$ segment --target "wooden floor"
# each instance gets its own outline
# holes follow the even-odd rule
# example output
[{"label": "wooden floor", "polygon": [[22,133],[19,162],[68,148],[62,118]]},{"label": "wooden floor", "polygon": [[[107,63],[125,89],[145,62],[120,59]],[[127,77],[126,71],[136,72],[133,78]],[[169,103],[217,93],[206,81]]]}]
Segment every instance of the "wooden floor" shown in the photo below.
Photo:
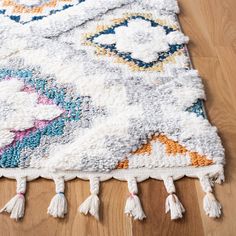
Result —
[{"label": "wooden floor", "polygon": [[[67,183],[66,195],[69,203],[69,213],[64,220],[53,219],[46,214],[46,210],[51,199],[54,194],[54,185],[52,181],[40,180],[29,183],[26,213],[23,221],[17,222],[10,220],[8,215],[0,215],[0,236],[12,235],[33,236],[64,236],[75,235],[126,236],[178,235],[190,236],[213,235],[236,235],[236,114],[236,0],[179,0],[181,10],[180,21],[184,31],[191,39],[189,47],[194,66],[198,69],[203,79],[208,99],[206,105],[210,121],[219,128],[219,132],[226,150],[226,184],[216,187],[216,195],[223,206],[223,217],[218,220],[213,220],[206,217],[202,209],[202,200],[203,194],[197,180],[187,179],[178,180],[176,184],[178,195],[187,210],[183,219],[172,223],[170,217],[164,213],[164,204],[166,193],[162,183],[158,181],[150,180],[140,184],[140,196],[146,213],[148,217],[144,222],[136,222],[127,217],[123,213],[124,204],[127,197],[127,185],[116,180],[102,183],[100,197],[102,203],[101,207],[102,219],[98,222],[90,217],[81,216],[77,211],[77,207],[89,194],[88,182],[76,180]],[[4,179],[0,179],[0,207],[15,194],[15,181]]]}]

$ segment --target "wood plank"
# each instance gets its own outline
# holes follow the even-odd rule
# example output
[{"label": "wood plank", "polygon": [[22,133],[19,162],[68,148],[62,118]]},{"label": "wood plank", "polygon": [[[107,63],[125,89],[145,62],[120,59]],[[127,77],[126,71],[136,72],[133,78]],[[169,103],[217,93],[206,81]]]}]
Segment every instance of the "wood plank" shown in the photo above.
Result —
[{"label": "wood plank", "polygon": [[190,49],[190,54],[191,56],[212,57],[216,56],[216,53],[212,44],[211,40],[211,36],[206,26],[206,22],[204,17],[203,16],[201,8],[202,6],[199,1],[193,0],[179,0],[180,12],[179,19],[182,29],[185,34],[189,36],[190,40],[188,46],[191,50]]},{"label": "wood plank", "polygon": [[[209,33],[212,42],[214,46],[231,46],[235,45],[236,39],[236,16],[235,12],[236,6],[236,1],[234,0],[228,0],[224,1],[216,0],[197,0],[199,1],[195,1],[201,8],[202,18],[203,16],[205,24],[204,26],[207,30]],[[190,1],[193,2],[193,0]]]}]

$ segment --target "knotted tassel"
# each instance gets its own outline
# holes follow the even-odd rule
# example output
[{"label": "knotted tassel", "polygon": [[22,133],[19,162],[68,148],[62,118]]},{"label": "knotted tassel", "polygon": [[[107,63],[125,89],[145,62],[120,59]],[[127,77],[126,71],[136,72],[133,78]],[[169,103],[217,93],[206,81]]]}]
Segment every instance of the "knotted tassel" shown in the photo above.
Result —
[{"label": "knotted tassel", "polygon": [[219,202],[218,202],[213,194],[214,193],[209,192],[204,196],[203,203],[203,207],[206,213],[209,217],[216,218],[220,217],[221,213],[221,206]]},{"label": "knotted tassel", "polygon": [[221,208],[222,208],[220,204],[216,199],[213,193],[212,192],[212,185],[214,184],[207,175],[199,177],[201,185],[203,190],[206,194],[203,199],[203,207],[205,212],[209,217],[216,218],[220,217],[221,213]]},{"label": "knotted tassel", "polygon": [[79,212],[84,214],[87,215],[88,213],[95,217],[98,221],[99,217],[99,209],[100,201],[98,197],[99,191],[99,178],[97,177],[91,177],[90,180],[90,189],[91,195],[81,204],[79,208]]},{"label": "knotted tassel", "polygon": [[183,206],[176,195],[174,194],[176,191],[174,184],[173,178],[171,177],[164,177],[163,180],[164,180],[164,184],[168,193],[169,193],[168,198],[167,196],[165,204],[166,212],[166,213],[170,212],[171,218],[171,220],[175,220],[183,217],[183,212],[184,214],[185,210]]},{"label": "knotted tassel", "polygon": [[166,212],[167,214],[170,210],[171,218],[171,220],[175,220],[183,217],[182,213],[186,212],[185,211],[185,210],[183,206],[175,194],[171,193],[166,199],[166,204],[165,202],[166,208]]},{"label": "knotted tassel", "polygon": [[136,180],[133,176],[133,178],[129,178],[127,181],[128,183],[128,189],[130,193],[130,195],[127,200],[126,202],[125,209],[125,214],[132,217],[136,220],[142,220],[147,217],[146,216],[142,208],[140,200],[138,196],[137,197],[138,189],[138,188]]},{"label": "knotted tassel", "polygon": [[23,217],[24,216],[25,204],[25,195],[24,197],[26,190],[26,177],[19,177],[16,179],[17,183],[16,192],[17,193],[0,211],[1,212],[5,212],[3,211],[10,213],[10,218],[17,220]]},{"label": "knotted tassel", "polygon": [[54,217],[64,218],[65,214],[67,214],[67,201],[64,194],[65,185],[64,181],[64,177],[56,177],[58,178],[54,178],[56,194],[52,199],[48,208],[48,209],[47,213],[50,215]]}]

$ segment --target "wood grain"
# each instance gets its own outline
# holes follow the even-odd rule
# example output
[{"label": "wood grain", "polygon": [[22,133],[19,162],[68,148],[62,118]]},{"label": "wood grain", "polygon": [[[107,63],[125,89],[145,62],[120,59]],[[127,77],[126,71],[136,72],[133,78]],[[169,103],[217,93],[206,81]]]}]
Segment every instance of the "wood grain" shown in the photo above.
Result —
[{"label": "wood grain", "polygon": [[[217,186],[215,191],[217,197],[223,205],[223,217],[218,220],[208,219],[202,209],[202,200],[203,194],[197,180],[187,179],[178,180],[176,184],[178,195],[187,210],[183,219],[175,222],[171,221],[169,215],[164,214],[164,204],[166,196],[166,192],[161,181],[148,180],[139,185],[141,199],[148,218],[143,222],[136,222],[127,217],[123,213],[124,204],[128,193],[126,183],[113,180],[101,184],[101,210],[102,220],[98,222],[92,218],[78,214],[77,207],[89,194],[89,187],[87,182],[79,180],[74,180],[67,183],[66,188],[66,194],[69,204],[69,212],[66,218],[62,220],[54,219],[48,216],[46,212],[49,203],[54,194],[54,183],[50,181],[40,179],[30,183],[28,188],[26,213],[23,221],[17,222],[10,220],[8,215],[0,215],[0,236],[34,236],[73,235],[86,236],[90,235],[113,236],[140,236],[144,235],[148,236],[169,235],[173,236],[184,235],[198,236],[205,235],[223,235],[228,236],[235,235],[236,229],[235,219],[236,215],[236,98],[236,63],[236,0],[178,0],[181,8],[180,20],[183,30],[191,39],[189,46],[190,52],[194,67],[198,69],[203,79],[207,96],[206,108],[210,121],[219,128],[219,132],[226,150],[226,183],[222,186]],[[15,194],[15,180],[0,179],[0,207]]]}]

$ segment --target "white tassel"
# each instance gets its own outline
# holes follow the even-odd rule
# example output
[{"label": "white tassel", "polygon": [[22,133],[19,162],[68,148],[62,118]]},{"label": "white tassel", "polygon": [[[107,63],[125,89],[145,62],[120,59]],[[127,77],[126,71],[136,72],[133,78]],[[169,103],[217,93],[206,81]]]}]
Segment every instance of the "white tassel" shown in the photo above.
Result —
[{"label": "white tassel", "polygon": [[204,210],[209,217],[215,218],[219,218],[221,214],[221,207],[220,203],[216,200],[214,195],[212,194],[214,193],[208,192],[204,197],[203,202],[203,206]]},{"label": "white tassel", "polygon": [[98,196],[99,192],[99,178],[97,177],[93,177],[91,178],[90,179],[90,189],[91,195],[81,204],[79,208],[79,212],[84,214],[87,215],[88,213],[95,217],[98,221],[99,217],[99,209],[100,201]]},{"label": "white tassel", "polygon": [[24,216],[25,204],[25,199],[24,195],[26,191],[26,177],[20,177],[16,179],[17,181],[17,191],[16,189],[17,194],[0,210],[0,212],[5,212],[3,211],[10,213],[10,218],[17,220],[23,217]]},{"label": "white tassel", "polygon": [[183,217],[182,213],[186,212],[185,211],[184,207],[183,206],[175,194],[170,194],[166,199],[166,204],[165,202],[166,208],[166,212],[167,214],[170,210],[171,220],[175,220]]},{"label": "white tassel", "polygon": [[203,190],[206,194],[203,199],[203,207],[205,212],[208,216],[213,218],[217,218],[221,216],[221,208],[222,208],[220,204],[216,199],[213,193],[212,192],[212,183],[214,183],[210,180],[209,176],[205,175],[206,176],[201,176],[199,177],[201,185]]},{"label": "white tassel", "polygon": [[64,218],[65,214],[67,214],[67,201],[64,194],[64,187],[65,189],[64,183],[64,179],[63,177],[59,177],[54,179],[56,190],[56,194],[52,199],[48,208],[48,209],[47,213],[52,216],[55,217]]},{"label": "white tassel", "polygon": [[184,214],[185,210],[183,206],[176,195],[174,194],[176,191],[174,184],[173,178],[169,176],[163,178],[164,184],[168,193],[170,194],[168,196],[165,203],[166,213],[170,212],[171,218],[171,220],[175,220],[183,217],[183,212]]},{"label": "white tassel", "polygon": [[140,200],[138,196],[137,197],[138,190],[137,183],[135,178],[131,178],[127,180],[128,182],[128,187],[130,194],[130,195],[127,200],[125,206],[125,214],[129,215],[127,216],[131,216],[136,220],[142,220],[147,217],[146,216],[142,208]]}]

